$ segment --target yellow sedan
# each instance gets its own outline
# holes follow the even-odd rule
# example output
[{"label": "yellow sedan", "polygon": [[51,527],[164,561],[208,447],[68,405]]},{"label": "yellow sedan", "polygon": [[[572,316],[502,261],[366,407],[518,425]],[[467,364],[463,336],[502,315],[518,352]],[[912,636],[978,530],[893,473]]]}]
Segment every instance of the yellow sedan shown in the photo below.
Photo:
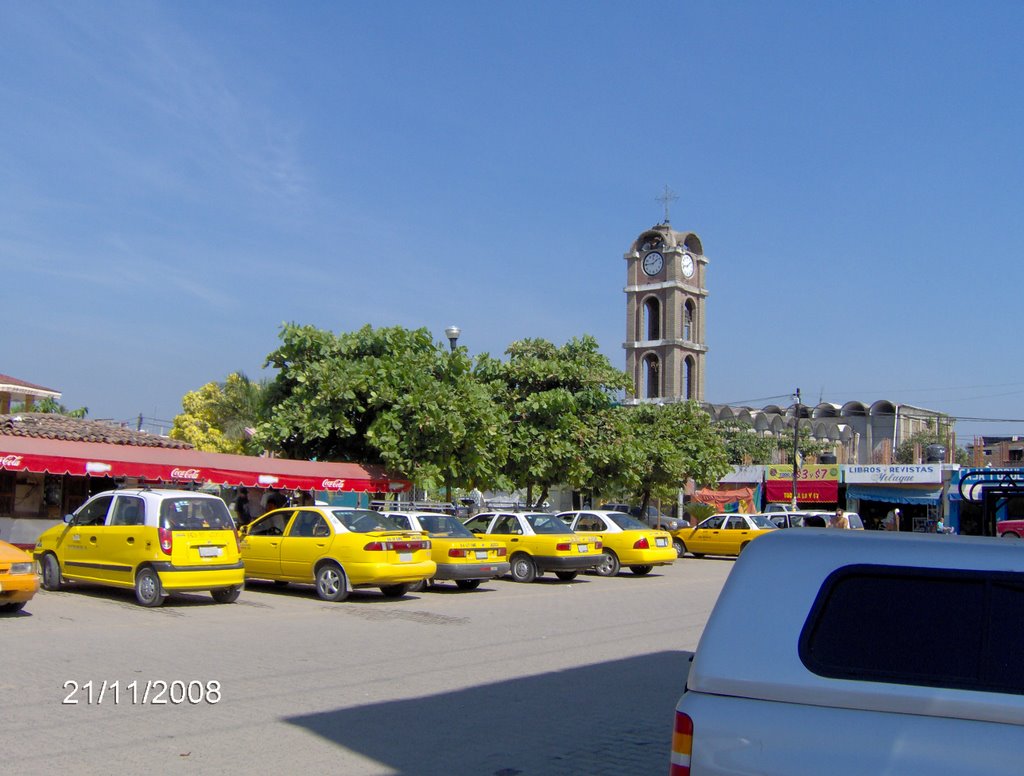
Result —
[{"label": "yellow sedan", "polygon": [[314,584],[319,598],[329,601],[344,601],[353,588],[376,587],[387,597],[402,597],[415,584],[435,575],[437,565],[431,558],[431,541],[422,532],[402,530],[380,513],[368,510],[317,506],[273,510],[242,529],[241,552],[246,578]]},{"label": "yellow sedan", "polygon": [[708,555],[719,555],[738,556],[749,542],[773,530],[779,530],[775,524],[764,515],[728,513],[712,515],[693,528],[684,528],[673,532],[673,542],[679,557],[688,552],[698,558]]},{"label": "yellow sedan", "polygon": [[560,513],[559,517],[577,532],[593,533],[600,536],[603,544],[604,560],[594,570],[599,576],[616,576],[622,566],[626,566],[636,575],[646,575],[656,566],[671,564],[677,557],[670,534],[666,531],[650,528],[626,513],[614,511],[586,510],[585,511]]},{"label": "yellow sedan", "polygon": [[38,590],[39,582],[34,560],[28,553],[6,542],[0,541],[0,613],[16,613],[22,609]]}]

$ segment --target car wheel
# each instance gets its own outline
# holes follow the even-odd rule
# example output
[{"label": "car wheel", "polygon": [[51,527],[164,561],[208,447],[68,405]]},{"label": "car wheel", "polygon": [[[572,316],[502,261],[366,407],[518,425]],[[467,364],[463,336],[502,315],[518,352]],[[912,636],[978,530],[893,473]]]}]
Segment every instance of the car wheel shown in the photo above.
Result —
[{"label": "car wheel", "polygon": [[138,603],[147,607],[157,607],[163,604],[167,596],[162,587],[158,574],[151,568],[146,567],[137,572],[135,582],[135,591]]},{"label": "car wheel", "polygon": [[609,550],[605,550],[602,555],[600,563],[596,566],[594,570],[597,575],[604,577],[613,577],[617,575],[621,567],[620,562],[615,553]]},{"label": "car wheel", "polygon": [[673,546],[676,552],[677,558],[681,558],[685,555],[686,551],[686,547],[682,540],[678,539],[673,539]]},{"label": "car wheel", "polygon": [[1014,539],[1018,539],[1020,538],[1017,534],[1010,532],[1005,533],[1001,534],[1001,538]]},{"label": "car wheel", "polygon": [[511,567],[511,575],[514,581],[519,582],[533,582],[537,575],[536,566],[531,557],[523,553],[518,553],[512,557],[510,561]]},{"label": "car wheel", "polygon": [[0,605],[0,613],[9,614],[17,613],[23,609],[26,602],[18,602],[14,603],[9,603]]},{"label": "car wheel", "polygon": [[399,598],[407,594],[410,588],[410,584],[406,583],[403,584],[387,585],[379,587],[384,596],[390,598]]},{"label": "car wheel", "polygon": [[240,595],[242,589],[242,585],[236,585],[231,587],[214,589],[210,591],[213,598],[217,603],[227,604],[235,602]]},{"label": "car wheel", "polygon": [[317,569],[315,577],[315,585],[318,596],[323,600],[333,602],[343,601],[349,596],[349,592],[346,576],[342,568],[334,563],[325,563]]},{"label": "car wheel", "polygon": [[51,553],[47,553],[42,560],[42,586],[45,590],[52,591],[59,591],[62,587],[62,580],[59,562],[55,556]]},{"label": "car wheel", "polygon": [[555,573],[557,578],[563,581],[569,581],[573,580],[577,577],[579,572],[575,571],[556,571]]},{"label": "car wheel", "polygon": [[478,579],[461,579],[455,581],[457,588],[464,590],[472,590],[478,588],[482,581]]},{"label": "car wheel", "polygon": [[642,576],[650,573],[654,566],[648,565],[636,565],[634,566],[630,566],[630,569],[633,574],[638,576]]}]

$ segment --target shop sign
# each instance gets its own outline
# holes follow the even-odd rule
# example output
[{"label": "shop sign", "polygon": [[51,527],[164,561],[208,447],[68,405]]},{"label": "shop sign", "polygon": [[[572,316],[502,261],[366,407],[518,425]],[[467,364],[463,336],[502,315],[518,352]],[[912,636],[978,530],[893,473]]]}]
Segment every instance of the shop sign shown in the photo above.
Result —
[{"label": "shop sign", "polygon": [[942,473],[941,464],[906,464],[904,465],[848,465],[844,467],[844,481],[849,484],[934,484],[942,482]]},{"label": "shop sign", "polygon": [[[835,464],[807,464],[800,467],[797,477],[798,482],[818,482],[831,481],[838,482],[839,476],[839,466]],[[788,464],[781,465],[768,465],[765,479],[769,481],[793,480],[793,466]]]},{"label": "shop sign", "polygon": [[719,480],[720,483],[759,483],[763,480],[764,465],[738,465],[733,467],[732,471]]}]

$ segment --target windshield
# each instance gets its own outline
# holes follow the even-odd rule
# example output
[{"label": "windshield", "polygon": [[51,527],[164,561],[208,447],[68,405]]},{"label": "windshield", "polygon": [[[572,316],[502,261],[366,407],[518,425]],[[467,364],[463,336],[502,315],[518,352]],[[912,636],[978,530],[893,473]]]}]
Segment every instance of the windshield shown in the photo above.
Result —
[{"label": "windshield", "polygon": [[749,515],[749,519],[754,522],[757,527],[762,529],[767,528],[777,528],[778,526],[770,519],[763,515],[755,514],[753,515]]},{"label": "windshield", "polygon": [[622,530],[648,530],[648,526],[643,524],[633,517],[627,514],[619,512],[613,512],[608,515],[609,519]]},{"label": "windshield", "polygon": [[571,534],[573,533],[565,523],[554,515],[546,514],[529,514],[525,516],[527,521],[536,534]]},{"label": "windshield", "polygon": [[419,522],[423,529],[433,537],[469,538],[474,540],[476,536],[456,518],[450,515],[439,514],[435,515],[418,515]]},{"label": "windshield", "polygon": [[331,514],[338,519],[347,530],[362,533],[380,530],[391,531],[402,530],[398,525],[388,518],[381,514],[370,510],[352,510],[334,509]]},{"label": "windshield", "polygon": [[162,500],[160,511],[160,527],[172,530],[233,530],[235,527],[225,503],[220,498],[188,497]]}]

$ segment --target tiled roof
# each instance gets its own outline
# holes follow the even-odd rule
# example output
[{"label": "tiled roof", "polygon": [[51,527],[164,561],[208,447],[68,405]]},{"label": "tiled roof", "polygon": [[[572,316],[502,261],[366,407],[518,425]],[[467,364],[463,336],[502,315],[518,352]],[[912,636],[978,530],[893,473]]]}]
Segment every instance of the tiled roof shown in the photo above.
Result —
[{"label": "tiled roof", "polygon": [[54,389],[27,382],[4,374],[0,374],[0,386],[4,386],[12,388],[16,388],[27,389],[51,393],[59,395],[61,392]]},{"label": "tiled roof", "polygon": [[185,442],[147,433],[97,420],[80,419],[53,413],[28,413],[0,415],[0,435],[54,439],[71,441],[94,442],[132,446],[191,449],[191,445]]}]

